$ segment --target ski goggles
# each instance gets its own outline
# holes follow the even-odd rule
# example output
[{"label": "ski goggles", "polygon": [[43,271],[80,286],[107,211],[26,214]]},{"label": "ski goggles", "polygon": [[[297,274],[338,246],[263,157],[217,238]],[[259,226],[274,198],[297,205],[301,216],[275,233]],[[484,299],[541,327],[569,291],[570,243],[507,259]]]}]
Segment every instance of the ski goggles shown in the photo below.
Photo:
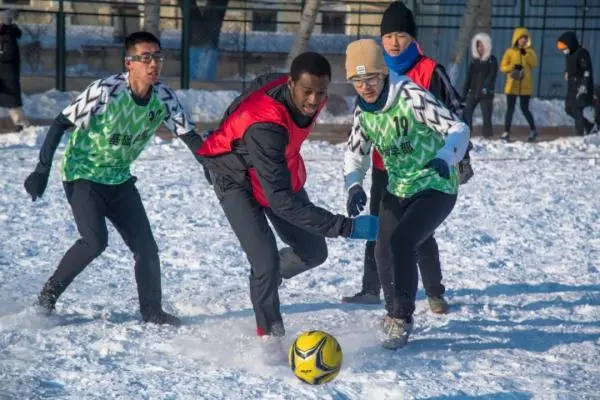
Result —
[{"label": "ski goggles", "polygon": [[165,57],[163,53],[159,51],[160,52],[151,53],[147,52],[142,54],[126,56],[125,59],[127,61],[134,61],[141,62],[145,64],[150,64],[152,60],[154,60],[158,63],[161,63],[165,61]]}]

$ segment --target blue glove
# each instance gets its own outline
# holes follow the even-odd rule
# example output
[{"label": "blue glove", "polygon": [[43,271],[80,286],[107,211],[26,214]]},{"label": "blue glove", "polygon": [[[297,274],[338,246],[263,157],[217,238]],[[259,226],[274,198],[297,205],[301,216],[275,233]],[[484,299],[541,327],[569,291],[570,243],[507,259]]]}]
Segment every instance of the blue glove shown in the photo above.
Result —
[{"label": "blue glove", "polygon": [[448,164],[443,160],[439,158],[434,158],[434,159],[428,162],[425,166],[425,168],[430,168],[435,170],[439,175],[441,177],[445,179],[449,179],[450,175],[450,172]]},{"label": "blue glove", "polygon": [[350,188],[348,192],[348,197],[346,206],[347,208],[347,212],[350,217],[354,217],[360,214],[364,208],[367,202],[367,196],[361,185],[355,185]]},{"label": "blue glove", "polygon": [[379,224],[379,220],[378,216],[368,215],[362,215],[352,219],[352,227],[351,232],[349,237],[353,239],[365,239],[368,241],[376,241]]}]

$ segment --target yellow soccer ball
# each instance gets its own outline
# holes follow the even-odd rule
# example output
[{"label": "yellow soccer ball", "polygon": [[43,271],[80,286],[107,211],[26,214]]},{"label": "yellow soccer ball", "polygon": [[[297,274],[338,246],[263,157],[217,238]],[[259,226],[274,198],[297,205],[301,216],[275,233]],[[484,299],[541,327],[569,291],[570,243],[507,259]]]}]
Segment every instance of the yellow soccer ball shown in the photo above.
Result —
[{"label": "yellow soccer ball", "polygon": [[296,377],[306,383],[313,385],[319,385],[333,380],[338,374],[341,368],[343,360],[343,355],[341,347],[336,339],[331,335],[325,332],[316,330],[302,333],[298,336],[291,346],[289,352],[289,364]]}]

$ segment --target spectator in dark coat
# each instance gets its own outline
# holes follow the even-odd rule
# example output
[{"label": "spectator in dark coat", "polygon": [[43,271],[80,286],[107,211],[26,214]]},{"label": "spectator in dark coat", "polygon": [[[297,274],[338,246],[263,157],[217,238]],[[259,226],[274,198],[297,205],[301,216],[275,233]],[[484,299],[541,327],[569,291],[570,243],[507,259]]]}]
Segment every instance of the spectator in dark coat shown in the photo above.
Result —
[{"label": "spectator in dark coat", "polygon": [[585,107],[593,105],[594,97],[594,85],[591,59],[588,51],[580,45],[576,36],[575,32],[567,31],[560,36],[557,41],[557,48],[566,55],[566,65],[565,78],[567,81],[567,93],[565,101],[565,109],[568,115],[574,118],[575,122],[575,130],[578,135],[584,135],[590,133],[595,125],[582,114]]},{"label": "spectator in dark coat", "polygon": [[22,34],[20,29],[13,21],[15,14],[13,10],[6,10],[0,19],[0,107],[4,108],[8,108],[10,116],[17,129],[21,130],[29,125],[29,123],[23,111],[23,105],[21,96],[20,75],[20,55],[19,46],[17,42]]},{"label": "spectator in dark coat", "polygon": [[472,38],[471,47],[472,59],[466,79],[463,92],[463,97],[466,98],[466,102],[463,117],[465,122],[471,129],[473,113],[477,105],[480,104],[483,120],[483,128],[482,132],[484,137],[490,137],[493,135],[492,126],[492,120],[494,93],[498,67],[498,60],[491,54],[492,48],[492,41],[490,36],[486,33],[478,33]]}]

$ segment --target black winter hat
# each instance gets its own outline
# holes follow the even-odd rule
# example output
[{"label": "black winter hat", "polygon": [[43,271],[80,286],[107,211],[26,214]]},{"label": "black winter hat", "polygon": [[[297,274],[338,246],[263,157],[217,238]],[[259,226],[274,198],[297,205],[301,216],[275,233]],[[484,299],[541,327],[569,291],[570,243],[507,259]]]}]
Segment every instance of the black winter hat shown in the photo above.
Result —
[{"label": "black winter hat", "polygon": [[414,37],[416,37],[416,25],[412,11],[401,1],[394,1],[388,6],[383,15],[380,26],[381,36],[393,32],[404,32],[409,34]]}]

